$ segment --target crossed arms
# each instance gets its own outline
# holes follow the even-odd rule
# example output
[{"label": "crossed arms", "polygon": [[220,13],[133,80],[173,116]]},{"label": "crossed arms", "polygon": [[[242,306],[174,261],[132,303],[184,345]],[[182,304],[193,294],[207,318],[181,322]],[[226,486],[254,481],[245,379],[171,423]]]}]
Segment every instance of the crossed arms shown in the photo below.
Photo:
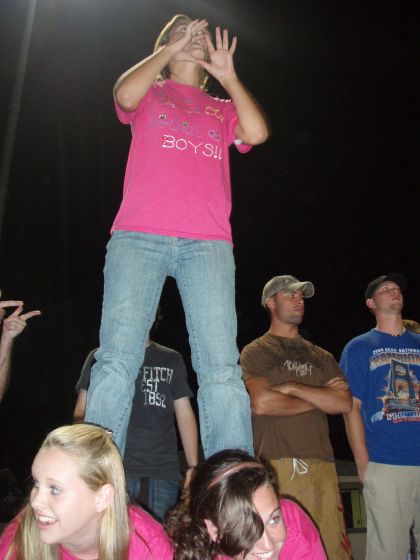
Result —
[{"label": "crossed arms", "polygon": [[320,387],[312,386],[294,382],[288,382],[272,386],[266,377],[250,377],[244,382],[250,395],[252,409],[255,415],[282,416],[294,416],[316,409],[329,414],[351,413],[352,405],[352,397],[346,380],[340,376],[336,376]]}]

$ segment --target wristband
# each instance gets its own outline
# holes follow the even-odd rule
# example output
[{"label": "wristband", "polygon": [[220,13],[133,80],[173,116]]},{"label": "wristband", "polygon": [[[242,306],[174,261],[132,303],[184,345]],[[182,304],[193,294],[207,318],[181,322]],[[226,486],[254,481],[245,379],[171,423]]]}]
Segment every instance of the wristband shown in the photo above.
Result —
[{"label": "wristband", "polygon": [[198,466],[196,465],[188,465],[187,468],[187,470],[196,469],[197,469]]}]

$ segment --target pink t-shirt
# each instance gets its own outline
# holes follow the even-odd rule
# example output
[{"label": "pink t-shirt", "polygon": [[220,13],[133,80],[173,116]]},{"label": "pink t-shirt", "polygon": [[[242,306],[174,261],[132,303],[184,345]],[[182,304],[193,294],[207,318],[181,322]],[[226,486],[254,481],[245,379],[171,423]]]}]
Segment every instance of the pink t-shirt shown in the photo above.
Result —
[{"label": "pink t-shirt", "polygon": [[[131,125],[132,137],[125,177],[122,203],[111,230],[129,230],[169,236],[202,239],[216,239],[231,242],[231,230],[229,221],[231,210],[231,195],[228,147],[235,141],[234,133],[238,120],[233,101],[214,98],[195,87],[167,80],[152,85],[134,112],[126,113],[116,104],[117,115],[122,123]],[[240,152],[247,152],[251,147],[241,143],[237,147]]]},{"label": "pink t-shirt", "polygon": [[[287,531],[287,535],[286,540],[280,552],[278,560],[326,560],[327,558],[318,532],[314,525],[308,516],[298,505],[291,501],[286,499],[280,499],[280,505]],[[219,556],[216,560],[228,560],[227,556]]]},{"label": "pink t-shirt", "polygon": [[[133,529],[130,539],[130,546],[127,560],[172,560],[173,556],[173,549],[169,538],[161,525],[142,509],[136,507],[130,506],[129,513],[130,519]],[[4,559],[9,548],[12,539],[17,529],[19,522],[19,514],[6,528],[0,539],[0,560]],[[79,560],[75,556],[62,546],[60,546],[61,560]]]}]

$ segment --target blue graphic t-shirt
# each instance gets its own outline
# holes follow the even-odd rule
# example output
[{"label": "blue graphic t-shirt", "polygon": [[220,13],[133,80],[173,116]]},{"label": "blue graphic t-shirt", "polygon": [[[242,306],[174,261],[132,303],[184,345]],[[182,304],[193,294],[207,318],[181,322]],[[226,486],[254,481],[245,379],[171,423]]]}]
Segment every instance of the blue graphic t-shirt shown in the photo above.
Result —
[{"label": "blue graphic t-shirt", "polygon": [[407,331],[398,337],[373,329],[368,332],[351,340],[345,347],[339,364],[347,376],[354,396],[363,402],[361,409],[366,435],[366,439],[370,461],[395,465],[420,466],[420,335]]}]

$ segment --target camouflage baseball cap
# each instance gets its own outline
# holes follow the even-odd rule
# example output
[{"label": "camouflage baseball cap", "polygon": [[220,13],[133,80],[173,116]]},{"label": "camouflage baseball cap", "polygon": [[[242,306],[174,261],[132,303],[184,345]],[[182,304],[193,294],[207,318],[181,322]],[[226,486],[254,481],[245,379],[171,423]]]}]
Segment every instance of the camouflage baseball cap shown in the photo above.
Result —
[{"label": "camouflage baseball cap", "polygon": [[302,282],[293,276],[289,275],[284,275],[282,276],[276,276],[267,282],[263,289],[261,301],[262,306],[264,306],[267,299],[279,291],[288,293],[293,291],[302,290],[303,296],[307,298],[313,297],[315,290],[313,283],[309,281],[304,281]]}]

